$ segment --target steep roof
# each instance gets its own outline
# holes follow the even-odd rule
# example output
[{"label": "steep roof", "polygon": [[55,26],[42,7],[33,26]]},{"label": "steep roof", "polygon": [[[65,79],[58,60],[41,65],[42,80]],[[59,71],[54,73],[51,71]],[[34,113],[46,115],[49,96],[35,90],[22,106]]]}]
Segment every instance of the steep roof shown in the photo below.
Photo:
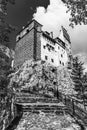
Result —
[{"label": "steep roof", "polygon": [[63,35],[66,40],[70,43],[71,43],[69,34],[68,34],[66,29],[62,26]]}]

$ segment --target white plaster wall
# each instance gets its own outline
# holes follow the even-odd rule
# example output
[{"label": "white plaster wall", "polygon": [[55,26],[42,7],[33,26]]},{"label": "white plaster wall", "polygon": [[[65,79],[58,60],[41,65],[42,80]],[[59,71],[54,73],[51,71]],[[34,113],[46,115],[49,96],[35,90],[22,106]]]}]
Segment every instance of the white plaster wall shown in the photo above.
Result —
[{"label": "white plaster wall", "polygon": [[65,43],[65,39],[63,35],[63,30],[60,30],[59,38]]},{"label": "white plaster wall", "polygon": [[[47,40],[44,36],[41,36],[41,60],[43,60],[51,64],[55,66],[59,66],[62,65],[63,62],[65,66],[65,64],[66,64],[68,60],[66,50],[59,45],[57,44],[59,43],[55,43],[55,46],[54,43],[52,45],[51,41]],[[54,47],[54,51],[51,50],[50,52],[47,47],[45,49],[42,47],[47,45],[45,44],[48,44]],[[49,59],[45,60],[45,56],[48,56],[48,58]],[[51,59],[54,59],[54,62],[51,61]],[[61,53],[63,56],[64,57],[61,57]],[[61,49],[58,49],[58,45],[59,47]],[[60,63],[61,60],[61,65]]]},{"label": "white plaster wall", "polygon": [[[54,47],[56,46],[54,45],[52,45],[49,40],[48,42],[42,35],[41,38],[41,59],[48,62],[49,63],[55,66],[58,66],[58,55],[56,51],[55,50],[53,51],[51,50],[50,52],[47,47],[45,49],[42,47],[47,45],[45,44],[48,44]],[[45,56],[48,56],[48,60],[45,60]],[[54,62],[51,61],[51,59],[54,59]]]}]

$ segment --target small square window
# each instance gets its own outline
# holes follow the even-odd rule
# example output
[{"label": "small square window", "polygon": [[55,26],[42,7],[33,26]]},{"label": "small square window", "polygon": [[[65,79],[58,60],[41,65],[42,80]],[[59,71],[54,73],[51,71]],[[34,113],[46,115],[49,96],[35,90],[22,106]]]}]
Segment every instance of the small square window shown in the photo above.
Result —
[{"label": "small square window", "polygon": [[51,62],[54,62],[54,59],[51,59]]},{"label": "small square window", "polygon": [[59,45],[58,48],[59,49],[60,49]]},{"label": "small square window", "polygon": [[52,47],[53,52],[54,51],[54,47]]},{"label": "small square window", "polygon": [[64,65],[64,63],[62,62],[63,67]]},{"label": "small square window", "polygon": [[22,37],[18,37],[18,40],[22,39],[20,38]]},{"label": "small square window", "polygon": [[47,49],[50,51],[50,48]]},{"label": "small square window", "polygon": [[29,29],[27,29],[26,32],[29,33]]},{"label": "small square window", "polygon": [[45,60],[49,59],[47,58],[49,57],[45,56]]},{"label": "small square window", "polygon": [[43,46],[44,50],[46,46]]},{"label": "small square window", "polygon": [[61,56],[62,57],[63,57],[62,53]]}]

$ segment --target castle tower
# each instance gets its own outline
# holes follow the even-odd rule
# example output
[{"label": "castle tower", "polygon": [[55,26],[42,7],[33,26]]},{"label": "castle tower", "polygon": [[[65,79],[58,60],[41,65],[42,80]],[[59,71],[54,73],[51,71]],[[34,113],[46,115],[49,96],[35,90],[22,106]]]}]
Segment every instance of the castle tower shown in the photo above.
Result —
[{"label": "castle tower", "polygon": [[15,56],[14,59],[14,68],[16,68],[16,69],[20,67],[25,61],[30,60],[36,60],[34,61],[40,60],[44,61],[56,67],[61,65],[64,66],[66,65],[68,60],[67,53],[69,51],[66,51],[66,43],[62,38],[64,37],[61,37],[61,39],[57,37],[56,39],[53,38],[53,34],[52,32],[50,33],[46,31],[42,31],[42,25],[35,20],[32,20],[29,24],[24,27],[23,28],[18,34],[16,38]]},{"label": "castle tower", "polygon": [[41,49],[41,43],[40,39],[41,31],[42,31],[41,29],[42,25],[37,22],[38,21],[32,20],[29,24],[24,27],[23,28],[18,34],[16,38],[16,42],[15,53],[14,64],[14,68],[15,68],[19,67],[18,68],[27,60],[31,59],[36,60],[40,60],[41,56],[40,56],[41,54],[40,49],[41,51],[40,47]]}]

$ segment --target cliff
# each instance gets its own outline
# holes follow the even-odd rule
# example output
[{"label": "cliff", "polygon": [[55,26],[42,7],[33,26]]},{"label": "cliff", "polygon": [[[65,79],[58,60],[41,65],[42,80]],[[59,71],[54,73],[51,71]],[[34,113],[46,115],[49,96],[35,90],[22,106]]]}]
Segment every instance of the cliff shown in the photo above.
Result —
[{"label": "cliff", "polygon": [[9,88],[13,89],[15,93],[16,92],[20,92],[23,91],[34,92],[43,93],[41,94],[50,93],[52,95],[54,95],[54,93],[57,89],[58,87],[58,90],[65,94],[71,95],[75,93],[74,88],[73,82],[70,77],[70,73],[69,73],[67,68],[63,67],[60,67],[56,68],[52,66],[51,65],[44,62],[40,61],[35,62],[31,60],[29,60],[25,62],[18,71],[8,76],[11,78],[10,81]]}]

